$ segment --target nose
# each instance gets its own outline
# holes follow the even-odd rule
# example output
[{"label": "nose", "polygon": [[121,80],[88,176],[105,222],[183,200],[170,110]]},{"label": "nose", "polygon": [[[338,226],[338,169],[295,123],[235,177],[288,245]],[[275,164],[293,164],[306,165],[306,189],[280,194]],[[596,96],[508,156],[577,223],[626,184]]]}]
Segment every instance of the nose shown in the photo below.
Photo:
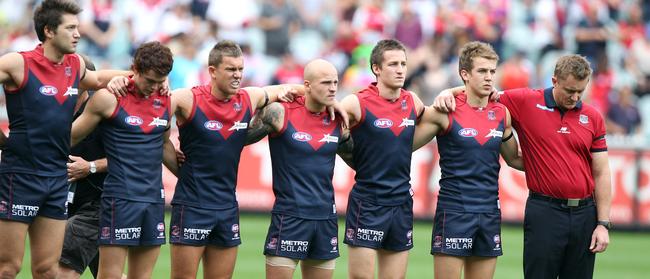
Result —
[{"label": "nose", "polygon": [[235,70],[233,76],[238,79],[241,78],[242,74],[242,71],[238,70],[236,72]]},{"label": "nose", "polygon": [[73,33],[73,37],[76,38],[80,38],[80,33],[78,28],[75,28]]}]

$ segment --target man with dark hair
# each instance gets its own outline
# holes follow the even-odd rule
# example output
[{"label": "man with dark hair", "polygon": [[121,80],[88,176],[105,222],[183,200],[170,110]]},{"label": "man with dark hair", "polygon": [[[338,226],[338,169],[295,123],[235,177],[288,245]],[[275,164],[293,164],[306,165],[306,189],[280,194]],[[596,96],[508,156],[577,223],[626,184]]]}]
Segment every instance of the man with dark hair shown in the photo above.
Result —
[{"label": "man with dark hair", "polygon": [[351,135],[354,142],[353,157],[353,164],[356,170],[355,183],[348,200],[345,237],[344,242],[349,246],[349,278],[373,278],[376,262],[380,277],[395,278],[405,277],[409,249],[413,247],[412,234],[413,223],[412,192],[410,184],[410,173],[411,157],[416,120],[423,114],[424,106],[418,97],[411,92],[402,89],[406,76],[406,52],[404,46],[397,40],[382,40],[373,48],[370,59],[371,69],[378,80],[357,94],[349,95],[343,99],[342,104],[350,119]]},{"label": "man with dark hair", "polygon": [[108,161],[108,175],[105,180],[101,204],[99,242],[100,247],[99,278],[121,278],[127,256],[129,263],[128,278],[150,278],[161,245],[165,243],[164,206],[164,191],[162,185],[162,175],[161,162],[176,161],[174,148],[169,138],[169,132],[172,109],[171,97],[161,95],[159,92],[172,68],[173,60],[171,50],[157,42],[150,42],[142,45],[136,50],[132,67],[134,74],[131,79],[126,96],[118,99],[106,90],[100,90],[96,92],[79,118],[73,122],[71,137],[73,145],[77,144],[99,125]]},{"label": "man with dark hair", "polygon": [[172,203],[172,215],[170,227],[170,236],[172,267],[172,278],[195,277],[202,259],[204,278],[232,278],[237,252],[237,246],[241,244],[238,206],[235,191],[240,156],[245,143],[250,121],[255,111],[285,96],[288,90],[301,88],[286,85],[240,88],[243,75],[244,63],[242,51],[238,45],[231,41],[225,40],[217,43],[210,52],[208,69],[211,79],[209,84],[175,90],[172,96],[175,114],[179,128],[180,148],[186,159],[180,168],[175,165],[167,165],[179,177]]},{"label": "man with dark hair", "polygon": [[518,153],[517,141],[513,137],[510,115],[504,105],[489,100],[497,67],[498,56],[492,47],[486,43],[474,41],[462,46],[459,57],[459,74],[465,85],[465,94],[457,96],[458,108],[455,112],[445,113],[432,109],[427,109],[416,127],[414,149],[419,148],[437,136],[442,175],[432,234],[431,252],[434,256],[434,276],[438,279],[459,279],[463,273],[465,278],[492,278],[494,273],[498,256],[502,255],[500,203],[498,195],[499,153],[509,165],[518,169],[523,169],[523,163]]},{"label": "man with dark hair", "polygon": [[34,11],[34,25],[41,44],[31,51],[7,54],[0,57],[0,81],[5,89],[10,127],[9,137],[0,132],[0,145],[3,149],[0,165],[0,248],[0,277],[15,277],[22,265],[25,237],[29,231],[32,275],[36,278],[56,278],[65,228],[67,187],[66,163],[69,153],[70,130],[74,108],[77,103],[79,88],[96,89],[106,86],[111,78],[117,75],[128,75],[126,71],[106,71],[96,72],[85,69],[85,63],[74,53],[79,39],[77,15],[81,10],[74,1],[45,0]]},{"label": "man with dark hair", "polygon": [[[583,104],[580,99],[589,82],[592,72],[588,61],[580,55],[566,55],[558,58],[552,79],[553,87],[545,89],[532,89],[526,88],[507,90],[499,95],[499,101],[508,108],[512,115],[513,127],[517,130],[521,145],[527,184],[530,191],[526,206],[524,221],[524,278],[592,278],[596,253],[605,251],[609,243],[611,192],[611,178],[608,161],[605,124],[601,115],[591,105]],[[458,89],[441,93],[434,103],[434,107],[442,111],[455,110],[454,94],[461,94]]]},{"label": "man with dark hair", "polygon": [[326,112],[326,107],[334,104],[338,83],[337,69],[330,63],[320,58],[307,64],[304,71],[305,96],[288,103],[273,103],[260,111],[253,121],[248,135],[249,143],[257,141],[268,135],[273,172],[273,189],[275,196],[272,217],[264,247],[266,258],[266,278],[292,278],[297,265],[301,262],[302,278],[332,278],[335,266],[335,259],[339,256],[338,241],[338,227],[332,181],[336,152],[351,152],[351,142],[348,129],[343,129],[342,120],[332,121]]}]

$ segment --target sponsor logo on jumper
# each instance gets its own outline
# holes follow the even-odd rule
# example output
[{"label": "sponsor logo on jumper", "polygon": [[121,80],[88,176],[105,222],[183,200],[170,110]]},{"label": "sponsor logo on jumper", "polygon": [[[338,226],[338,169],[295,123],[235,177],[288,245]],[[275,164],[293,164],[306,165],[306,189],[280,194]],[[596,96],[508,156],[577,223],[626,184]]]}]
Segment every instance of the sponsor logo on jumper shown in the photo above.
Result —
[{"label": "sponsor logo on jumper", "polygon": [[237,112],[241,111],[242,110],[242,106],[241,103],[234,103],[233,106],[233,110]]},{"label": "sponsor logo on jumper", "polygon": [[335,136],[331,136],[330,134],[324,134],[322,139],[321,139],[317,142],[334,143],[338,143],[339,138]]},{"label": "sponsor logo on jumper", "polygon": [[230,131],[234,131],[232,130],[239,131],[241,129],[247,129],[248,125],[249,124],[245,122],[243,123],[240,121],[235,121],[232,127],[227,130]]},{"label": "sponsor logo on jumper", "polygon": [[64,68],[64,72],[65,76],[70,77],[72,74],[72,70],[70,66],[68,66]]},{"label": "sponsor logo on jumper", "polygon": [[537,103],[536,107],[542,110],[548,111],[550,112],[554,112],[554,109],[553,108],[549,108],[545,106],[538,104]]},{"label": "sponsor logo on jumper", "polygon": [[569,134],[571,133],[568,128],[569,127],[561,127],[557,132],[558,133],[565,134]]},{"label": "sponsor logo on jumper", "polygon": [[125,118],[125,122],[129,125],[134,126],[140,126],[143,122],[143,121],[140,117],[136,116],[128,116]]},{"label": "sponsor logo on jumper", "polygon": [[164,119],[160,119],[159,117],[155,117],[152,121],[148,126],[157,126],[155,127],[162,126],[167,126],[168,121]]},{"label": "sponsor logo on jumper", "polygon": [[309,241],[288,240],[281,240],[280,247],[280,251],[291,252],[307,252],[308,247],[309,245]]},{"label": "sponsor logo on jumper", "polygon": [[415,125],[415,121],[407,118],[403,118],[401,124],[397,127],[404,127],[413,126]]},{"label": "sponsor logo on jumper", "polygon": [[58,89],[56,87],[49,85],[44,85],[39,88],[39,92],[44,95],[48,96],[52,96],[57,94],[58,93]]},{"label": "sponsor logo on jumper", "polygon": [[487,116],[488,120],[496,120],[496,115],[495,111],[490,110],[489,112],[488,110]]},{"label": "sponsor logo on jumper", "polygon": [[588,116],[581,114],[579,116],[579,121],[581,124],[585,124],[585,125],[589,123],[589,119]]},{"label": "sponsor logo on jumper", "polygon": [[472,249],[472,243],[473,239],[471,238],[445,238],[445,248],[448,249],[461,249],[463,250],[468,249]]},{"label": "sponsor logo on jumper", "polygon": [[383,118],[379,118],[381,119],[376,119],[373,124],[375,127],[382,128],[389,128],[393,126],[393,122],[389,119]]},{"label": "sponsor logo on jumper", "polygon": [[267,249],[276,249],[277,247],[277,238],[271,238],[269,242],[266,246]]},{"label": "sponsor logo on jumper", "polygon": [[12,211],[11,215],[14,216],[33,217],[37,215],[39,210],[39,206],[23,205],[17,204],[13,204],[12,207]]},{"label": "sponsor logo on jumper", "polygon": [[69,87],[68,86],[66,93],[65,91],[64,96],[67,96],[78,95],[78,90],[77,88]]},{"label": "sponsor logo on jumper", "polygon": [[357,236],[356,234],[357,239],[376,242],[380,242],[383,240],[384,232],[382,231],[367,229],[358,228],[357,231]]},{"label": "sponsor logo on jumper", "polygon": [[127,228],[119,228],[114,230],[115,238],[117,240],[126,240],[139,239],[141,234],[141,227],[129,227]]},{"label": "sponsor logo on jumper", "polygon": [[311,140],[312,138],[312,136],[307,133],[303,132],[295,132],[292,134],[292,138],[295,140],[303,142],[307,142]]},{"label": "sponsor logo on jumper", "polygon": [[478,134],[477,130],[473,128],[464,128],[458,131],[458,135],[462,136],[463,137],[476,137]]},{"label": "sponsor logo on jumper", "polygon": [[493,137],[491,138],[501,137],[503,136],[503,132],[495,129],[490,129],[490,132],[484,137]]},{"label": "sponsor logo on jumper", "polygon": [[214,120],[209,120],[211,121],[207,121],[204,123],[204,127],[209,130],[216,131],[217,131],[223,128],[223,124],[221,122]]},{"label": "sponsor logo on jumper", "polygon": [[188,228],[184,228],[183,231],[183,239],[192,240],[202,240],[206,239],[211,232],[211,229],[206,229]]}]

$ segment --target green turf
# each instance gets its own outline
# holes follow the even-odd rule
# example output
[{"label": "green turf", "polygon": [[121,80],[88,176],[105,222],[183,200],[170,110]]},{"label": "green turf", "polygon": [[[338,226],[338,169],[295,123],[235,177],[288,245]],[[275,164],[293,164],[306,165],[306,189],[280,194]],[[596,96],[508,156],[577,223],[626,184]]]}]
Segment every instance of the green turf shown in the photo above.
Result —
[{"label": "green turf", "polygon": [[[650,278],[650,262],[646,254],[650,251],[650,233],[630,233],[613,231],[610,235],[611,244],[606,253],[598,255],[596,265],[595,278],[599,279],[612,278],[621,279]],[[243,243],[240,247],[235,271],[234,278],[264,278],[264,258],[262,251],[264,240],[270,219],[269,215],[242,215],[240,223]],[[500,279],[517,278],[523,278],[522,263],[523,234],[520,226],[508,226],[503,228],[502,237],[505,256],[499,257],[495,277]],[[431,222],[416,222],[414,232],[415,247],[410,254],[407,278],[433,278],[432,257],[429,253],[431,236]],[[169,246],[165,245],[161,248],[161,253],[154,271],[154,278],[169,278],[170,267]],[[337,267],[335,271],[335,278],[347,278],[347,250],[340,240],[341,256],[337,261]],[[29,267],[29,253],[27,250],[22,271],[17,278],[31,278]],[[339,223],[339,239],[342,240],[344,223]],[[93,278],[88,271],[82,278]],[[298,270],[293,278],[300,278]]]}]

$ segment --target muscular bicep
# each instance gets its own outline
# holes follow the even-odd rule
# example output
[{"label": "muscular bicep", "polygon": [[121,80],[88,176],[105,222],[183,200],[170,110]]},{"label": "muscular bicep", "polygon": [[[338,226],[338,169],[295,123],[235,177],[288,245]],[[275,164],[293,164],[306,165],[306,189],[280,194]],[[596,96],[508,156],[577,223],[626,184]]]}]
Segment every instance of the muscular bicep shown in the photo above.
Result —
[{"label": "muscular bicep", "polygon": [[273,103],[258,111],[251,121],[247,134],[247,138],[246,145],[251,144],[260,140],[269,134],[279,131],[283,128],[284,120],[284,107],[277,103]]},{"label": "muscular bicep", "polygon": [[412,150],[414,151],[420,148],[425,145],[429,142],[437,135],[445,130],[449,126],[449,121],[446,113],[440,112],[431,107],[427,107],[424,111],[420,120],[416,125],[415,130]]},{"label": "muscular bicep", "polygon": [[341,105],[348,115],[349,119],[349,127],[353,127],[357,125],[361,119],[362,111],[361,113],[361,108],[359,100],[357,96],[353,94],[347,96],[341,101]]},{"label": "muscular bicep", "polygon": [[0,81],[6,88],[10,89],[14,89],[18,87],[22,82],[24,78],[24,63],[23,59],[21,55],[17,53],[9,53],[0,57]]},{"label": "muscular bicep", "polygon": [[92,96],[83,112],[73,123],[71,133],[71,143],[73,146],[82,140],[95,129],[102,119],[110,117],[114,108],[117,104],[117,101],[113,95],[104,90],[100,90]]}]

